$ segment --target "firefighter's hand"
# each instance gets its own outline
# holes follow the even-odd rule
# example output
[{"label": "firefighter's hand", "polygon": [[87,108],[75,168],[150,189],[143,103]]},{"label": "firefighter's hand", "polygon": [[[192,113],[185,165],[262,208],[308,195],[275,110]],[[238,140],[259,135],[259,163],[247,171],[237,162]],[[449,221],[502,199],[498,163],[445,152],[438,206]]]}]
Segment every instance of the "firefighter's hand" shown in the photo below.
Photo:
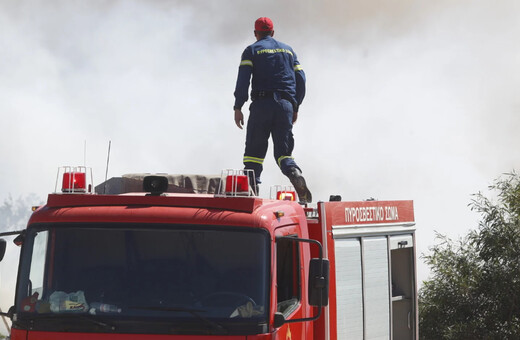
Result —
[{"label": "firefighter's hand", "polygon": [[298,116],[298,112],[293,112],[293,116],[292,121],[293,125],[297,120]]},{"label": "firefighter's hand", "polygon": [[244,117],[242,112],[241,109],[235,109],[235,113],[234,117],[236,125],[241,129],[243,129],[244,121]]}]

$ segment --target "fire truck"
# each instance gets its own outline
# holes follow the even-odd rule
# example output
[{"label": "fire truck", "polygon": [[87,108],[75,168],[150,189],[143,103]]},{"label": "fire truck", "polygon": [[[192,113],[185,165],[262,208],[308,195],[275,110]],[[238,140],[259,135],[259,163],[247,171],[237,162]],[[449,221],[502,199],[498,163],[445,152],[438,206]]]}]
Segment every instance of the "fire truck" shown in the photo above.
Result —
[{"label": "fire truck", "polygon": [[[17,234],[14,243],[21,247],[14,305],[2,315],[11,319],[11,340],[109,339],[194,340],[214,339],[275,340],[385,339],[404,340],[418,338],[415,237],[413,200],[345,202],[335,195],[314,205],[298,203],[296,192],[290,187],[276,187],[268,199],[254,196],[245,171],[226,170],[219,176],[175,175],[127,175],[109,180],[93,188],[91,171],[83,167],[64,167],[57,174],[61,188],[48,196],[47,203],[34,209],[26,228]],[[1,234],[0,253],[3,257],[9,232]]]}]

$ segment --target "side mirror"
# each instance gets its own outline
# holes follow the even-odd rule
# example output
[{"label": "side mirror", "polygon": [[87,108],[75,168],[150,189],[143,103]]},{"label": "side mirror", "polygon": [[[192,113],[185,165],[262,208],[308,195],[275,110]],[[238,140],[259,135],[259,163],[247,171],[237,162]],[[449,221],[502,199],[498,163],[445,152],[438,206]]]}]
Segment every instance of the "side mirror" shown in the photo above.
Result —
[{"label": "side mirror", "polygon": [[329,291],[329,278],[330,264],[328,259],[312,258],[309,267],[308,292],[309,304],[312,306],[320,307],[328,305]]},{"label": "side mirror", "polygon": [[2,261],[4,257],[6,251],[6,247],[7,243],[6,243],[5,239],[0,239],[0,261]]},{"label": "side mirror", "polygon": [[286,321],[284,316],[282,313],[278,312],[276,312],[274,316],[274,322],[273,324],[274,328],[278,328],[282,326]]}]

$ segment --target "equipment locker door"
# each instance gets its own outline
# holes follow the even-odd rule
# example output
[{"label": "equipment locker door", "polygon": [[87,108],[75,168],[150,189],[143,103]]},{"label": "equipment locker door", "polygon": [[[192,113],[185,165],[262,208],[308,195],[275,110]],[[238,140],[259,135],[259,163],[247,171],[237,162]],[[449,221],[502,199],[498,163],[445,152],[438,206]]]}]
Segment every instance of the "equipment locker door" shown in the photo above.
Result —
[{"label": "equipment locker door", "polygon": [[349,238],[339,238],[335,240],[337,313],[337,329],[338,339],[351,340],[390,339],[390,308],[389,304],[390,298],[388,254],[388,242],[386,236],[375,236],[373,237]]},{"label": "equipment locker door", "polygon": [[365,340],[378,339],[390,339],[390,308],[389,304],[390,296],[389,290],[388,259],[388,244],[386,235],[378,237],[368,237],[362,238],[363,248],[363,269],[365,316]]},{"label": "equipment locker door", "polygon": [[337,338],[346,340],[351,339],[363,339],[363,294],[361,256],[361,244],[359,238],[335,239],[336,277],[337,315]]},{"label": "equipment locker door", "polygon": [[391,236],[389,241],[391,258],[392,306],[392,339],[397,340],[410,340],[415,339],[416,322],[415,324],[416,316],[415,307],[416,293],[414,271],[414,246],[413,237],[411,234]]}]

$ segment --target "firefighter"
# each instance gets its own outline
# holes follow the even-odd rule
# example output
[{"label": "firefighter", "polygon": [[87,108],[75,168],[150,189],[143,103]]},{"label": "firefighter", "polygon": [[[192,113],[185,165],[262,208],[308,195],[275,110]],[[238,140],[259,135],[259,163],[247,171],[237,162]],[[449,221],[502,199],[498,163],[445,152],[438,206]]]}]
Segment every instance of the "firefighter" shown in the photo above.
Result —
[{"label": "firefighter", "polygon": [[272,20],[266,17],[261,17],[255,21],[255,27],[254,34],[257,41],[245,49],[242,55],[235,91],[234,117],[236,125],[242,130],[244,123],[244,117],[241,108],[248,99],[248,92],[251,76],[252,82],[250,113],[247,125],[247,132],[243,162],[246,169],[254,170],[256,186],[254,190],[258,195],[258,186],[263,168],[263,163],[268,147],[268,139],[272,135],[274,147],[274,157],[283,174],[287,176],[297,191],[300,201],[306,203],[312,201],[312,196],[301,173],[300,169],[292,156],[294,144],[292,128],[298,117],[298,109],[305,95],[305,75],[295,53],[291,47],[273,38],[274,33]]}]

